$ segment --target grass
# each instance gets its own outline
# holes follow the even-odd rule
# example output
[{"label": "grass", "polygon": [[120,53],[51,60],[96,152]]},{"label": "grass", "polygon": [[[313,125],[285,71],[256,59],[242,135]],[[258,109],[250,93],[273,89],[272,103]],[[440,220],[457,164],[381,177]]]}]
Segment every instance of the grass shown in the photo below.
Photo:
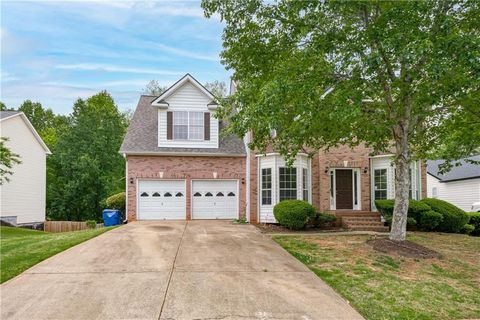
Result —
[{"label": "grass", "polygon": [[103,228],[61,233],[50,233],[26,229],[9,227],[0,227],[0,284],[12,278],[36,264],[48,258],[73,246],[104,233],[113,228]]},{"label": "grass", "polygon": [[365,243],[369,236],[350,235],[344,236],[275,236],[274,240],[307,266],[318,276],[330,285],[367,319],[480,319],[480,238],[456,234],[420,233],[410,233],[408,239],[442,253],[441,259],[420,260],[387,255],[374,250]]}]

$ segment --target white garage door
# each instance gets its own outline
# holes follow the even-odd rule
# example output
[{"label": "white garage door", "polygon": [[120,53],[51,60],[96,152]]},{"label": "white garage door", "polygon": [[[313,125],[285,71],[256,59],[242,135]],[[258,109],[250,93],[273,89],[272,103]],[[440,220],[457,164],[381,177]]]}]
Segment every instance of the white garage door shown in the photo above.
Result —
[{"label": "white garage door", "polygon": [[139,181],[138,204],[138,220],[153,220],[176,219],[186,219],[186,205],[185,180],[148,180],[144,181]]},{"label": "white garage door", "polygon": [[238,207],[237,180],[194,180],[192,187],[192,213],[193,219],[234,219],[238,218]]}]

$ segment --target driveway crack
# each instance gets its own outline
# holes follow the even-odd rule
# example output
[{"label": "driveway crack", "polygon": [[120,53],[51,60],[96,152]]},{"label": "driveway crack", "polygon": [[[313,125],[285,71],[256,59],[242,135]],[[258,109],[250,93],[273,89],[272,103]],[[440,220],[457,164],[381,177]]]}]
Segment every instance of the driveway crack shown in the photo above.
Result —
[{"label": "driveway crack", "polygon": [[184,238],[184,235],[186,231],[188,223],[188,219],[185,224],[184,230],[183,230],[180,241],[175,254],[171,270],[169,276],[168,280],[167,285],[162,303],[159,316],[158,319],[160,320],[162,315],[166,299],[169,289],[169,288],[175,267],[176,262],[179,251]]}]

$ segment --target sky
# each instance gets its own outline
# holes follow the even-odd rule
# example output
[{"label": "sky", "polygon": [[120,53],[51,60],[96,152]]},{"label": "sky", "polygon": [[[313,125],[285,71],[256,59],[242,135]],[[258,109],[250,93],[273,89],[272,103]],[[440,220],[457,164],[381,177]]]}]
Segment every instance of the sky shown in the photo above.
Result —
[{"label": "sky", "polygon": [[76,99],[89,97],[102,90],[108,90],[121,110],[135,109],[140,95],[150,80],[158,80],[161,85],[171,85],[187,72],[203,83],[215,80],[228,82],[230,74],[220,62],[219,54],[222,48],[221,38],[223,26],[218,18],[205,19],[199,1],[62,1],[2,1],[0,30],[1,48],[1,85],[0,100],[10,107],[17,108],[26,98],[39,103],[59,114],[69,114]]}]

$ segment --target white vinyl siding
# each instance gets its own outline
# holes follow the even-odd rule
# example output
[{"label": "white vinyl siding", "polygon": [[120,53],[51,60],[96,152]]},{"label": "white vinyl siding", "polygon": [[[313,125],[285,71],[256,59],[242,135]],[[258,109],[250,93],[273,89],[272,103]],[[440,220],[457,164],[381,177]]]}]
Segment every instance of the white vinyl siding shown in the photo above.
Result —
[{"label": "white vinyl siding", "polygon": [[[212,101],[202,91],[189,82],[187,82],[180,87],[165,100],[169,105],[167,110],[163,109],[158,109],[158,147],[195,148],[218,148],[218,143],[219,125],[218,120],[214,116],[214,111],[208,109],[208,104]],[[179,111],[199,113],[193,116],[195,119],[189,128],[195,133],[188,138],[180,140],[175,140],[175,129],[173,129],[173,140],[167,140],[167,111],[177,112]],[[203,115],[206,111],[210,113],[210,140],[204,140]],[[172,119],[175,123],[175,114]],[[200,114],[203,119],[200,119]]]},{"label": "white vinyl siding", "polygon": [[436,198],[449,202],[466,211],[470,211],[473,203],[476,202],[480,202],[480,178],[446,182],[441,182],[436,178],[427,173],[427,197],[433,197],[433,188],[437,188],[437,194]]},{"label": "white vinyl siding", "polygon": [[0,186],[1,201],[0,204],[0,216],[16,216],[19,224],[26,223],[41,222],[45,221],[46,185],[46,154],[45,150],[35,137],[32,132],[24,121],[22,116],[18,115],[11,118],[1,121],[1,136],[9,138],[5,145],[12,151],[20,156],[22,163],[13,167],[14,174],[10,178],[11,181]]}]

